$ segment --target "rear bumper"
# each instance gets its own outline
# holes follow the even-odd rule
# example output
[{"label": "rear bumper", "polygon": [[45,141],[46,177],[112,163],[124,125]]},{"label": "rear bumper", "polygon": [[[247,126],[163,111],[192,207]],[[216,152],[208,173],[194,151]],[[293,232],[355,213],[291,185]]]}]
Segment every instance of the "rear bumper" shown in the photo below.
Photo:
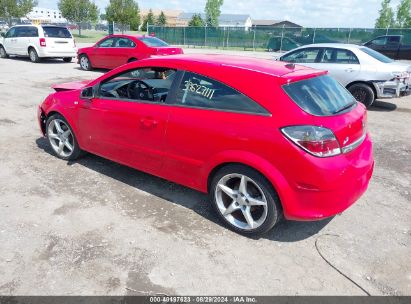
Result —
[{"label": "rear bumper", "polygon": [[376,89],[377,93],[377,98],[395,98],[410,95],[411,93],[411,83],[407,80],[391,80],[393,81],[379,82],[374,82],[374,85]]},{"label": "rear bumper", "polygon": [[296,182],[290,183],[289,189],[283,189],[279,192],[286,192],[286,196],[281,196],[284,214],[287,219],[308,221],[311,220],[318,220],[336,215],[344,211],[359,199],[364,192],[366,191],[374,169],[374,161],[372,153],[372,144],[368,134],[363,143],[356,149],[344,155],[336,156],[340,159],[322,159],[318,158],[315,162],[335,162],[341,164],[332,168],[332,166],[324,172],[322,168],[318,168],[318,175],[325,175],[330,182],[327,185],[323,184],[319,186],[304,184],[304,182]]},{"label": "rear bumper", "polygon": [[61,51],[57,51],[46,49],[39,49],[38,55],[39,57],[56,58],[77,57],[77,52],[75,49],[71,50]]}]

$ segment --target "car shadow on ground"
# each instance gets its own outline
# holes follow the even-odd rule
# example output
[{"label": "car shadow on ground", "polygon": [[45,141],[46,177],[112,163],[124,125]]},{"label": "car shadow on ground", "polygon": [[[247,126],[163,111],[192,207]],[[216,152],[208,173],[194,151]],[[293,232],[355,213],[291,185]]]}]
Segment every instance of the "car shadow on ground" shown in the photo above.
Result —
[{"label": "car shadow on ground", "polygon": [[368,108],[368,111],[383,112],[389,112],[394,111],[397,109],[397,105],[389,102],[379,100],[375,100],[372,105]]},{"label": "car shadow on ground", "polygon": [[[110,71],[110,69],[94,68],[92,70],[86,71],[88,72],[96,72],[105,74],[106,73]],[[86,70],[84,70],[79,66],[75,66],[77,67],[73,68],[81,71],[85,71]]]},{"label": "car shadow on ground", "polygon": [[[43,58],[37,63],[32,63],[35,64],[70,64],[65,62],[62,59],[54,58]],[[25,62],[31,62],[29,58],[30,57],[19,57],[12,56],[7,59],[12,60],[13,60]],[[74,63],[75,60],[73,59],[71,63]]]},{"label": "car shadow on ground", "polygon": [[[192,210],[204,218],[221,226],[226,227],[217,216],[208,200],[207,195],[183,186],[174,183],[111,161],[92,154],[88,154],[83,157],[75,161],[68,161],[67,165],[79,164],[99,173],[138,189],[179,205]],[[283,220],[272,230],[265,234],[259,237],[249,237],[256,240],[263,238],[274,241],[285,242],[294,242],[306,239],[316,234],[326,226],[330,222],[332,218],[320,221],[310,222],[302,222]],[[55,156],[46,138],[41,137],[36,140],[37,146],[53,157]]]}]

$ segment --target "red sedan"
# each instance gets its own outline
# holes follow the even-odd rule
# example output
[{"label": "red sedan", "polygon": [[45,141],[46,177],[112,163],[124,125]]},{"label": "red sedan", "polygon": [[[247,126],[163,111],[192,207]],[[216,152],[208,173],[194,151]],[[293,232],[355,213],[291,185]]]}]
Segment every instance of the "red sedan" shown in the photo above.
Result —
[{"label": "red sedan", "polygon": [[46,136],[57,157],[66,160],[76,159],[86,151],[209,194],[218,215],[231,229],[247,235],[264,233],[272,228],[284,214],[286,219],[315,220],[332,216],[345,210],[365,192],[373,171],[372,143],[366,129],[366,109],[344,88],[324,71],[274,61],[218,55],[179,55],[152,58],[132,63],[111,71],[95,80],[55,85],[56,92],[48,96],[39,108],[38,115],[42,133]]},{"label": "red sedan", "polygon": [[90,70],[93,68],[97,68],[112,69],[133,61],[140,60],[155,55],[168,55],[183,54],[183,50],[181,48],[171,47],[165,42],[155,37],[140,35],[135,36],[125,35],[110,35],[97,42],[94,46],[90,47],[80,48],[78,51],[78,62],[83,70]]}]

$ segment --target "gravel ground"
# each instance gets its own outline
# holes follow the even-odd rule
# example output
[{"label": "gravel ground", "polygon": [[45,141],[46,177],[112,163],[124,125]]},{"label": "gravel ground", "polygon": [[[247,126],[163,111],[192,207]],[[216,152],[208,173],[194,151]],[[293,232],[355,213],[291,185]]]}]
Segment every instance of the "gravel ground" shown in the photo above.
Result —
[{"label": "gravel ground", "polygon": [[224,228],[213,213],[205,195],[172,183],[91,155],[74,162],[66,162],[53,157],[45,139],[41,137],[36,118],[37,105],[51,92],[50,84],[81,79],[97,78],[103,71],[82,72],[75,63],[68,64],[61,61],[47,61],[34,65],[26,59],[0,59],[0,66],[0,215],[0,295],[129,295],[133,294],[228,295],[363,295],[367,292],[373,295],[411,295],[411,207],[411,134],[411,97],[377,102],[368,112],[369,129],[374,140],[376,164],[375,172],[368,191],[358,202],[340,216],[317,222],[299,222],[285,221],[268,234],[258,239],[242,237]]}]

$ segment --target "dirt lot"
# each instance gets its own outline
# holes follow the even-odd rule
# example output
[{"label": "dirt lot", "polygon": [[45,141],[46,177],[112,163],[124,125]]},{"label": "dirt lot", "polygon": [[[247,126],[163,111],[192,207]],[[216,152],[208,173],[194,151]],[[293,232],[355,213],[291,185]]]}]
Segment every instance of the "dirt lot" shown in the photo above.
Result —
[{"label": "dirt lot", "polygon": [[320,255],[372,295],[411,295],[411,131],[411,97],[381,102],[369,110],[369,128],[375,143],[375,173],[367,193],[353,206],[342,215],[320,222],[297,222],[285,221],[264,237],[256,239],[242,237],[224,228],[213,213],[204,195],[183,187],[91,155],[74,162],[66,162],[53,157],[45,139],[41,137],[36,119],[36,107],[51,91],[50,84],[78,79],[95,78],[103,72],[86,72],[79,70],[77,65],[53,60],[34,65],[25,59],[1,59],[0,67],[0,295],[86,295],[107,294],[114,295],[159,293],[190,295],[206,294],[245,295],[312,295],[365,295],[364,291],[329,265]]}]

